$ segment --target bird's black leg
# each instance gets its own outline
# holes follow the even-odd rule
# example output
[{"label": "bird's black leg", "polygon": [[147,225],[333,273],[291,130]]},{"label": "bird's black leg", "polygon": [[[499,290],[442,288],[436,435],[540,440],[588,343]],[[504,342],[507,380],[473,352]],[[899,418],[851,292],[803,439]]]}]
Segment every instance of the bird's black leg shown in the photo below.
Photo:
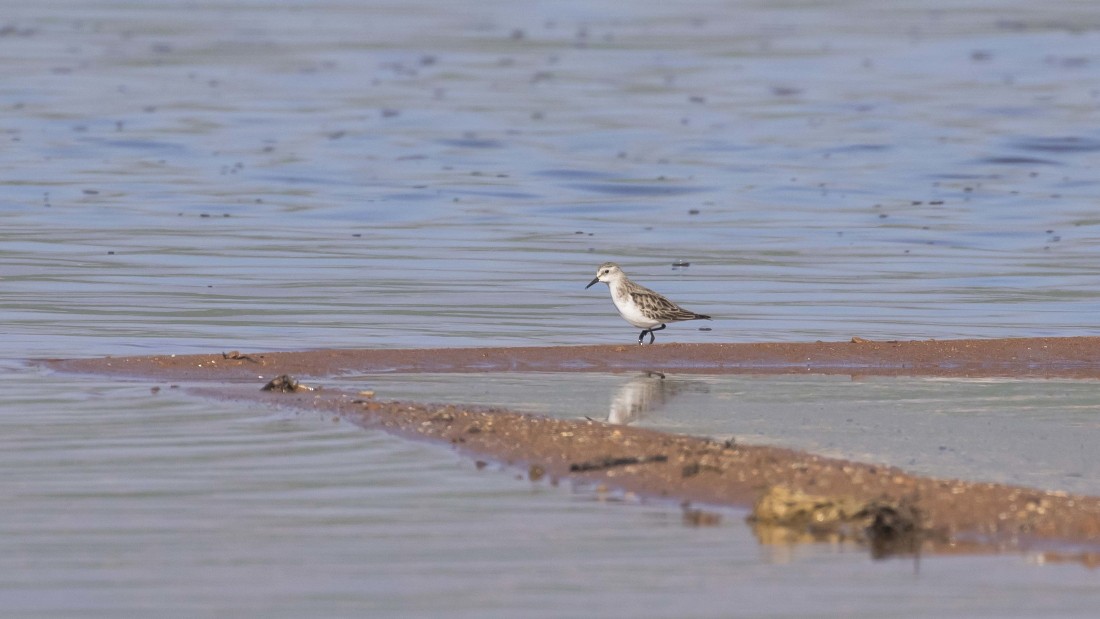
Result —
[{"label": "bird's black leg", "polygon": [[653,331],[659,331],[665,327],[664,323],[662,325],[656,329],[648,329],[641,332],[638,336],[638,343],[641,344],[642,340],[646,340],[646,333],[649,333],[649,343],[652,344],[653,342]]}]

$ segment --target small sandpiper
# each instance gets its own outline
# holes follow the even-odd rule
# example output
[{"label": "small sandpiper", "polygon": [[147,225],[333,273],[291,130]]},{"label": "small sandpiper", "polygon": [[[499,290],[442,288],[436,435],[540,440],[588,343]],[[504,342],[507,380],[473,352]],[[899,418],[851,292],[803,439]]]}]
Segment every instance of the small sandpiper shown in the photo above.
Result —
[{"label": "small sandpiper", "polygon": [[596,277],[587,285],[586,289],[599,282],[608,283],[613,302],[623,319],[635,327],[642,329],[637,342],[642,345],[646,333],[650,336],[649,344],[653,344],[655,338],[654,332],[666,328],[666,323],[699,319],[712,319],[707,315],[698,314],[682,308],[665,297],[630,280],[617,264],[608,262],[599,266]]}]

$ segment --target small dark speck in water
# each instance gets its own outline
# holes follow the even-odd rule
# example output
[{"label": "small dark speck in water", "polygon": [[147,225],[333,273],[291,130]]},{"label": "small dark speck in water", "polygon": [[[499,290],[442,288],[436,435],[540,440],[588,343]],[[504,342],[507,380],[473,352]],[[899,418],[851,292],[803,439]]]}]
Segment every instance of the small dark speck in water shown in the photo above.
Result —
[{"label": "small dark speck in water", "polygon": [[356,238],[361,238],[363,234],[359,233],[353,233],[352,236]]},{"label": "small dark speck in water", "polygon": [[708,327],[701,327],[700,326],[699,331],[712,331],[712,328]]},{"label": "small dark speck in water", "polygon": [[84,188],[83,193],[87,195],[95,195],[100,194],[98,190],[89,189],[85,189]]},{"label": "small dark speck in water", "polygon": [[678,260],[672,263],[672,268],[675,269],[682,268],[686,268],[690,266],[690,262],[684,261],[682,260]]},{"label": "small dark speck in water", "polygon": [[1060,57],[1050,56],[1045,59],[1046,63],[1053,66],[1058,66],[1068,68],[1084,67],[1088,65],[1088,59],[1083,57]]},{"label": "small dark speck in water", "polygon": [[721,522],[721,514],[714,512],[708,512],[701,509],[695,509],[683,508],[683,522],[685,526],[695,527],[712,526],[718,526]]},{"label": "small dark speck in water", "polygon": [[113,255],[116,253],[113,251],[108,251],[107,254],[109,255]]},{"label": "small dark speck in water", "polygon": [[700,214],[700,210],[698,209],[689,209],[688,214],[691,215],[696,215]]}]

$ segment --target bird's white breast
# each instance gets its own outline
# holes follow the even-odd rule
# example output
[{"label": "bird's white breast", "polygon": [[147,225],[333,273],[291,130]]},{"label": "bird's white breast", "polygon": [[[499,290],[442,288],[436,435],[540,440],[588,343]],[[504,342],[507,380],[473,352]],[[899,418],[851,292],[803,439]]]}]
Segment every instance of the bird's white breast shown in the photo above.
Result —
[{"label": "bird's white breast", "polygon": [[621,286],[611,286],[611,295],[613,302],[623,319],[635,327],[643,329],[648,329],[662,324],[661,322],[648,317],[643,314],[640,307],[634,303],[628,292]]}]

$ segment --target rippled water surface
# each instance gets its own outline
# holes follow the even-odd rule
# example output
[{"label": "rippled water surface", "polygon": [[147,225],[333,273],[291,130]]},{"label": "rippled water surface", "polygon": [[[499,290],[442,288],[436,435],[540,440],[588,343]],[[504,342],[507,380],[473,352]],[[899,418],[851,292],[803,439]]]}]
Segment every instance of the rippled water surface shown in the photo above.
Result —
[{"label": "rippled water surface", "polygon": [[1098,306],[1096,197],[1100,134],[1094,131],[1100,17],[1084,3],[1046,3],[1040,13],[1002,2],[1003,14],[945,4],[831,2],[817,5],[686,3],[624,7],[598,2],[537,5],[503,2],[437,4],[207,3],[194,9],[139,2],[103,5],[63,1],[10,8],[0,41],[0,62],[19,77],[0,89],[5,139],[1,240],[7,344],[19,352],[62,354],[208,349],[212,346],[264,348],[614,342],[631,338],[598,289],[582,290],[598,263],[613,258],[645,282],[718,319],[709,333],[682,326],[666,334],[682,341],[803,340],[808,338],[1063,335],[1093,333]]},{"label": "rippled water surface", "polygon": [[[1090,3],[727,2],[313,2],[297,5],[256,0],[177,3],[52,1],[9,5],[0,17],[0,170],[0,359],[3,363],[0,610],[6,616],[275,616],[388,614],[714,616],[739,603],[751,614],[868,616],[1092,614],[1097,596],[1080,567],[1027,565],[1021,558],[926,559],[917,576],[908,562],[873,563],[853,549],[760,547],[732,513],[720,528],[686,529],[675,506],[598,501],[588,489],[532,487],[509,472],[479,471],[458,455],[315,418],[194,400],[181,389],[39,373],[20,361],[38,357],[355,347],[631,343],[638,334],[615,315],[603,287],[583,290],[600,261],[618,260],[632,276],[716,320],[670,326],[657,341],[703,342],[1094,334],[1098,311],[1099,15]],[[1093,385],[1052,381],[965,382],[670,376],[677,397],[633,423],[795,445],[951,474],[1095,492]],[[576,376],[593,401],[562,400],[552,377],[484,377],[477,391],[432,377],[374,380],[381,390],[444,398],[460,395],[560,414],[606,415],[632,376]],[[900,427],[919,433],[916,446],[897,437]]]}]

